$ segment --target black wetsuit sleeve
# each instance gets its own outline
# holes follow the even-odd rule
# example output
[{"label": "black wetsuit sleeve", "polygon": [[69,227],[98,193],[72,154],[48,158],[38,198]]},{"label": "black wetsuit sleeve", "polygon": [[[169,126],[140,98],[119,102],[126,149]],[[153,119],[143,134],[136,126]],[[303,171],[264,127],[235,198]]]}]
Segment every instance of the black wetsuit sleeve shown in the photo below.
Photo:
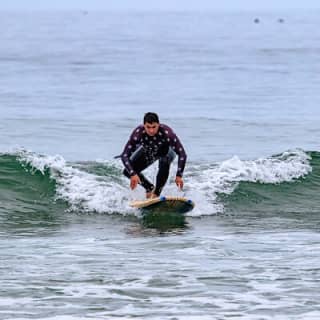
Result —
[{"label": "black wetsuit sleeve", "polygon": [[138,128],[134,129],[128,141],[125,146],[123,151],[121,155],[121,159],[125,168],[131,176],[137,174],[134,170],[130,161],[130,158],[133,153],[137,148],[139,141],[140,141],[141,129],[140,127],[136,127]]}]

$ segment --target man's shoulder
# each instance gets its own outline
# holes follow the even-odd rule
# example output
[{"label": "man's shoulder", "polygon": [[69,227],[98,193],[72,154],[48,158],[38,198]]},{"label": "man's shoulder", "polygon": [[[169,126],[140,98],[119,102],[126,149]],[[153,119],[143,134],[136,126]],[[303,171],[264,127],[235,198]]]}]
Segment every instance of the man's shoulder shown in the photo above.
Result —
[{"label": "man's shoulder", "polygon": [[140,125],[138,126],[134,129],[133,130],[130,136],[130,140],[131,142],[135,142],[136,143],[142,139],[145,132],[144,127],[143,125]]},{"label": "man's shoulder", "polygon": [[137,126],[133,131],[133,133],[143,133],[144,131],[144,126],[140,124],[140,125]]},{"label": "man's shoulder", "polygon": [[161,122],[160,127],[160,131],[165,135],[169,137],[169,138],[175,135],[174,131],[173,130],[171,127],[165,124],[162,124]]}]

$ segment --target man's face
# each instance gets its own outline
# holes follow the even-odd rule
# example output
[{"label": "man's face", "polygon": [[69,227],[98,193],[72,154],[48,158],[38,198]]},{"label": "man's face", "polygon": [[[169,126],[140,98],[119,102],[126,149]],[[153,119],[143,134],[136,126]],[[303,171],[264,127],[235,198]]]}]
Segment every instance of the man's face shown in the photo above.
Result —
[{"label": "man's face", "polygon": [[159,129],[159,123],[155,122],[151,123],[146,122],[144,125],[145,130],[148,135],[151,136],[155,136],[157,133]]}]

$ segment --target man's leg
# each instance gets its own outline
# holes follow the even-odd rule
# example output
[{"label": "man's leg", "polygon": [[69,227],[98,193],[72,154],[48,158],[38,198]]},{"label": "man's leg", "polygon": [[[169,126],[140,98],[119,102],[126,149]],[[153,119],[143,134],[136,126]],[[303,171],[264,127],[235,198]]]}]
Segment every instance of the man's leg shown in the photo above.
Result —
[{"label": "man's leg", "polygon": [[[145,158],[145,153],[142,147],[140,147],[131,155],[130,160],[132,166],[135,172],[137,172],[141,182],[141,186],[147,191],[145,192],[151,192],[154,188],[154,186],[141,172],[149,166],[151,165],[151,163],[147,161],[146,156]],[[124,168],[123,174],[130,179],[130,175],[128,171]]]},{"label": "man's leg", "polygon": [[159,168],[156,180],[156,187],[154,191],[154,194],[158,196],[161,194],[163,188],[167,181],[169,174],[170,166],[176,155],[174,151],[170,148],[167,154],[159,159]]}]

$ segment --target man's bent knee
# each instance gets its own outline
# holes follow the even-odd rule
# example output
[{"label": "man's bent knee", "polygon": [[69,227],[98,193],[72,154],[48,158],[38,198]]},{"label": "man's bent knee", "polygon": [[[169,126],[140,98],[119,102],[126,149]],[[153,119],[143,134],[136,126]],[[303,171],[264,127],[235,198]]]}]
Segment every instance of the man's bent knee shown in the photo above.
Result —
[{"label": "man's bent knee", "polygon": [[159,165],[162,166],[170,166],[173,161],[174,160],[176,155],[174,151],[170,148],[169,149],[169,150],[167,154],[159,159]]}]

